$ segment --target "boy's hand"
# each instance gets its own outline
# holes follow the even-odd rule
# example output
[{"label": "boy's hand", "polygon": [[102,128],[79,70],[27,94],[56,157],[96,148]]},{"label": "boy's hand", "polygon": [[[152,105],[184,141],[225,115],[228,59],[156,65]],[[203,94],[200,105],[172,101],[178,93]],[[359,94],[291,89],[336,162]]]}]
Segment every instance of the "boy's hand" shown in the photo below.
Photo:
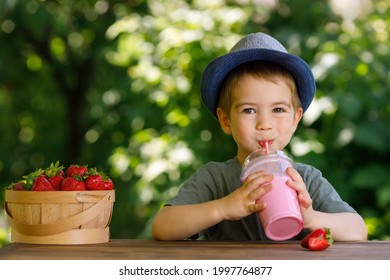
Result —
[{"label": "boy's hand", "polygon": [[298,198],[304,223],[306,223],[306,222],[310,215],[314,211],[312,207],[312,200],[309,193],[308,192],[305,184],[302,178],[298,172],[293,168],[292,167],[288,167],[286,171],[289,176],[290,176],[291,180],[288,180],[286,183],[288,186],[294,189],[298,192]]},{"label": "boy's hand", "polygon": [[263,204],[257,204],[256,201],[258,199],[264,194],[272,188],[271,182],[274,176],[260,171],[261,172],[256,172],[248,176],[239,188],[234,191],[220,200],[221,204],[221,209],[220,209],[223,219],[228,220],[237,220],[247,216],[252,213],[260,211],[266,207],[265,203]]}]

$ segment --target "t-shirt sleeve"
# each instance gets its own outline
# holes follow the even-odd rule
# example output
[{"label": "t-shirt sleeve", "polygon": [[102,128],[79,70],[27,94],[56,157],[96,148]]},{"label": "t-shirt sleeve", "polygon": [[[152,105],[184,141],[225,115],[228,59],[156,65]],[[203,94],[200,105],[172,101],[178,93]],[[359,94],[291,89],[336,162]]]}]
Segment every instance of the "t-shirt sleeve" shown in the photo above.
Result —
[{"label": "t-shirt sleeve", "polygon": [[186,180],[180,188],[178,194],[171,198],[167,203],[167,205],[177,205],[196,204],[206,202],[212,200],[214,197],[214,189],[216,188],[211,186],[214,184],[214,179],[212,175],[206,167],[202,167]]},{"label": "t-shirt sleeve", "polygon": [[297,163],[295,167],[302,177],[305,183],[309,193],[313,202],[313,209],[319,211],[329,213],[348,212],[357,213],[347,202],[343,201],[341,197],[327,179],[324,178],[319,170],[311,166]]},{"label": "t-shirt sleeve", "polygon": [[224,197],[239,187],[241,184],[240,180],[241,166],[236,158],[225,162],[210,162],[200,168],[190,177],[184,183],[179,190],[178,194],[169,200],[167,204],[174,205],[193,204],[197,204],[206,202]]}]

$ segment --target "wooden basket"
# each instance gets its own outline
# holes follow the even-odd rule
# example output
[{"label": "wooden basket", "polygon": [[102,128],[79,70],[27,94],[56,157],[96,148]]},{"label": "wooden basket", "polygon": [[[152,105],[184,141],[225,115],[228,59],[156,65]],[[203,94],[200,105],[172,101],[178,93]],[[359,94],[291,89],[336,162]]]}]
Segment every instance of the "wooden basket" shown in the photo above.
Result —
[{"label": "wooden basket", "polygon": [[115,201],[115,190],[105,191],[62,191],[42,192],[6,190],[5,197],[5,208],[11,228],[11,242],[38,244],[91,244],[104,243],[109,241],[109,225],[111,220],[113,205]]}]

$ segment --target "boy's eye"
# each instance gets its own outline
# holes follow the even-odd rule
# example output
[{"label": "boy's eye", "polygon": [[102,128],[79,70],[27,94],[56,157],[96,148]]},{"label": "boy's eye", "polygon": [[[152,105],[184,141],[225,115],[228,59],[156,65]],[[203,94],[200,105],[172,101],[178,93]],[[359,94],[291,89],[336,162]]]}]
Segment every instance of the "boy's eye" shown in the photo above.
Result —
[{"label": "boy's eye", "polygon": [[256,113],[255,109],[251,108],[246,108],[242,110],[243,113],[250,114]]},{"label": "boy's eye", "polygon": [[287,111],[286,110],[280,107],[276,108],[275,109],[274,107],[273,112],[279,113]]}]

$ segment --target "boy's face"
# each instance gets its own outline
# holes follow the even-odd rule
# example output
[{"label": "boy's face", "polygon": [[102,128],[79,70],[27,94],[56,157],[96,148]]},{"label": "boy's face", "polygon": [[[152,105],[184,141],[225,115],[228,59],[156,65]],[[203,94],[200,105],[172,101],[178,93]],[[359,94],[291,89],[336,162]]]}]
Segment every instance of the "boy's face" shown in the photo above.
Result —
[{"label": "boy's face", "polygon": [[285,148],[290,141],[302,116],[302,107],[294,111],[292,100],[292,93],[288,86],[279,78],[275,79],[276,83],[266,80],[247,76],[240,80],[232,90],[230,116],[220,108],[217,109],[218,117],[224,132],[232,135],[238,147],[238,159],[242,163],[249,154],[257,149],[261,148],[259,141],[269,140],[269,148],[276,150],[281,150]]}]

